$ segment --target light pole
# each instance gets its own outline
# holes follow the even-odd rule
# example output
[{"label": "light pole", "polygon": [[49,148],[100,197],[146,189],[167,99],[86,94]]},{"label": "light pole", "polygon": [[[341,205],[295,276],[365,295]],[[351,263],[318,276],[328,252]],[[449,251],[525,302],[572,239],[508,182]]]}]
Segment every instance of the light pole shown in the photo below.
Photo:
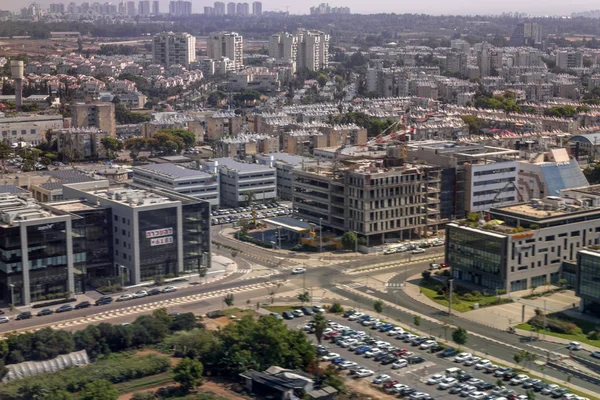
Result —
[{"label": "light pole", "polygon": [[356,239],[355,242],[355,252],[358,253],[358,233],[355,231],[354,231]]},{"label": "light pole", "polygon": [[449,279],[448,281],[449,285],[449,304],[448,315],[451,315],[452,313],[452,305],[453,287],[453,279]]},{"label": "light pole", "polygon": [[319,253],[323,252],[322,251],[322,218],[319,218]]},{"label": "light pole", "polygon": [[[124,278],[124,275],[120,273],[121,277],[122,289],[125,285]],[[119,265],[119,273],[121,269],[124,269],[126,274],[127,268],[125,266],[121,265]]]},{"label": "light pole", "polygon": [[202,255],[202,259],[204,266],[205,280],[205,284],[207,284],[208,270],[209,263],[210,263],[208,255],[210,253],[206,252],[203,252]]},{"label": "light pole", "polygon": [[9,284],[11,293],[11,304],[15,305],[14,304],[14,284],[10,283],[12,284]]},{"label": "light pole", "polygon": [[281,227],[279,226],[277,227],[278,243],[278,249],[281,250],[281,233],[280,231]]}]

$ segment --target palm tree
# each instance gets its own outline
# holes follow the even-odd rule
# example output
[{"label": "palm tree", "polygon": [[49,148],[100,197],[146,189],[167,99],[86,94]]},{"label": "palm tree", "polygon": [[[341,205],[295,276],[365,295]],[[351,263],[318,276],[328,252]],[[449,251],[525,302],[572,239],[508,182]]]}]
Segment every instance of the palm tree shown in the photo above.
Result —
[{"label": "palm tree", "polygon": [[244,195],[246,204],[249,205],[256,200],[256,194],[252,191],[251,190],[246,192],[245,193]]},{"label": "palm tree", "polygon": [[0,158],[2,165],[2,171],[6,171],[6,165],[5,167],[6,160],[10,158],[10,157],[13,153],[13,150],[9,144],[5,142],[0,142]]},{"label": "palm tree", "polygon": [[324,315],[321,313],[315,313],[312,320],[314,324],[315,334],[316,337],[319,344],[321,344],[321,342],[324,331],[327,327],[327,322]]}]

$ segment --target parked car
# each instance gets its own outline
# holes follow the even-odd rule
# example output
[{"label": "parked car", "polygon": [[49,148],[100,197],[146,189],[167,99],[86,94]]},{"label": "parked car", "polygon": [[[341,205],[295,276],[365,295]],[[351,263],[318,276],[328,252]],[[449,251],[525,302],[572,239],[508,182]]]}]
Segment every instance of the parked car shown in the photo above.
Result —
[{"label": "parked car", "polygon": [[451,357],[456,355],[457,354],[457,350],[451,347],[447,347],[440,355],[442,356],[440,357]]},{"label": "parked car", "polygon": [[436,375],[432,375],[427,381],[427,385],[435,385],[439,384],[443,379],[444,381],[445,376],[440,374],[434,374]]},{"label": "parked car", "polygon": [[111,296],[102,296],[95,302],[96,306],[98,306],[112,303],[113,299]]},{"label": "parked car", "polygon": [[526,381],[528,379],[530,379],[529,376],[528,376],[524,374],[518,374],[510,380],[510,384],[513,385],[520,385]]},{"label": "parked car", "polygon": [[305,306],[306,307],[302,307],[301,309],[304,314],[309,316],[314,314],[314,313],[310,308]]},{"label": "parked car", "polygon": [[9,318],[5,316],[0,316],[0,324],[4,323],[8,323],[9,322]]},{"label": "parked car", "polygon": [[147,293],[152,296],[161,294],[162,293],[160,289],[156,288],[155,288],[151,290]]},{"label": "parked car", "polygon": [[403,368],[408,366],[408,361],[404,359],[400,359],[396,360],[392,365],[392,369],[398,369]]},{"label": "parked car", "polygon": [[37,316],[43,316],[50,315],[54,313],[54,311],[50,309],[43,309],[37,313]]},{"label": "parked car", "polygon": [[345,311],[343,315],[344,318],[347,318],[356,313],[356,311],[352,309]]},{"label": "parked car", "polygon": [[32,313],[29,311],[24,311],[26,312],[21,312],[21,313],[17,315],[16,320],[21,320],[28,319],[32,318]]},{"label": "parked car", "polygon": [[115,300],[118,302],[120,302],[130,300],[134,298],[133,295],[129,294],[124,294],[120,296]]},{"label": "parked car", "polygon": [[147,297],[149,295],[147,291],[145,290],[140,290],[134,294],[134,298],[138,298]]},{"label": "parked car", "polygon": [[177,291],[177,288],[173,286],[168,286],[163,289],[162,290],[163,293],[166,293],[173,292]]},{"label": "parked car", "polygon": [[317,313],[324,313],[325,311],[326,310],[322,307],[317,305],[314,305],[312,308],[313,311]]},{"label": "parked car", "polygon": [[375,384],[380,384],[391,379],[391,376],[386,374],[382,374],[377,376],[371,381]]},{"label": "parked car", "polygon": [[464,352],[459,354],[455,357],[454,362],[458,363],[462,363],[473,356],[472,355],[471,353],[464,353]]},{"label": "parked car", "polygon": [[358,377],[361,378],[371,376],[375,373],[372,370],[364,369],[360,370],[359,370],[354,374]]},{"label": "parked car", "polygon": [[506,367],[500,367],[494,371],[494,376],[499,377],[503,377],[505,373],[513,371],[512,370],[512,368]]},{"label": "parked car", "polygon": [[421,248],[417,248],[413,250],[412,249],[412,254],[418,254],[425,253],[425,249]]},{"label": "parked car", "polygon": [[457,385],[458,385],[458,381],[456,378],[450,377],[446,377],[439,382],[439,389],[444,390],[449,389]]},{"label": "parked car", "polygon": [[282,315],[284,319],[289,320],[294,319],[294,315],[290,312],[286,311],[287,312],[283,312]]},{"label": "parked car", "polygon": [[55,312],[58,313],[68,312],[73,310],[73,306],[69,304],[66,304],[57,308]]},{"label": "parked car", "polygon": [[292,275],[301,274],[305,273],[306,272],[306,268],[300,267],[296,268],[295,267],[292,271]]},{"label": "parked car", "polygon": [[87,308],[91,306],[91,303],[88,301],[83,301],[79,303],[75,306],[75,309],[80,309]]},{"label": "parked car", "polygon": [[303,311],[299,309],[297,309],[292,311],[292,315],[295,317],[303,317],[304,315]]}]

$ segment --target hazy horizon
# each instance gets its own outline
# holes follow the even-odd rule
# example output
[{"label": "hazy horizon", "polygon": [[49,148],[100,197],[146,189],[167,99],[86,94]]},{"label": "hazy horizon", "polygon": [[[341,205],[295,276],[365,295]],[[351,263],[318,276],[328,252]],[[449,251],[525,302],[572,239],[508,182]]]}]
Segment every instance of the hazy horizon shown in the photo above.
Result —
[{"label": "hazy horizon", "polygon": [[[401,14],[408,13],[413,13],[435,15],[498,15],[504,12],[513,12],[526,13],[535,16],[568,16],[572,13],[600,9],[600,5],[596,2],[589,0],[574,5],[554,0],[547,2],[538,1],[527,2],[512,0],[500,3],[486,4],[476,1],[470,0],[466,2],[454,3],[437,0],[430,0],[407,4],[392,3],[385,1],[366,2],[355,0],[350,0],[343,2],[329,2],[330,6],[345,6],[350,7],[352,13],[364,14],[395,13]],[[289,6],[289,12],[293,14],[308,14],[310,7],[318,5],[321,1],[302,3],[302,7],[291,1],[264,0],[263,5],[263,11],[287,11]],[[15,11],[34,2],[47,8],[52,3],[60,3],[69,4],[72,0],[44,0],[19,3],[6,0],[0,0],[0,9]],[[214,1],[192,1],[193,13],[202,13],[205,6],[212,6]],[[160,0],[160,9],[163,13],[168,11],[169,0]],[[90,4],[96,2],[103,3],[107,0],[87,0]],[[79,0],[74,2],[80,4],[85,0]],[[119,4],[119,0],[113,0],[112,3]],[[245,2],[253,3],[249,0]]]}]

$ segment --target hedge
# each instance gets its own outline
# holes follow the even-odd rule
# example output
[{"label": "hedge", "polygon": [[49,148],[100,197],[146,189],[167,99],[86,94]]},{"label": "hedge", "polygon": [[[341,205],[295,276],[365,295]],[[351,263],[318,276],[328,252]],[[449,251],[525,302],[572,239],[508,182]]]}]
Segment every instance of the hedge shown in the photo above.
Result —
[{"label": "hedge", "polygon": [[67,298],[69,299],[64,299],[41,303],[33,305],[32,308],[45,308],[57,305],[73,302],[77,301],[76,300],[75,298]]}]

